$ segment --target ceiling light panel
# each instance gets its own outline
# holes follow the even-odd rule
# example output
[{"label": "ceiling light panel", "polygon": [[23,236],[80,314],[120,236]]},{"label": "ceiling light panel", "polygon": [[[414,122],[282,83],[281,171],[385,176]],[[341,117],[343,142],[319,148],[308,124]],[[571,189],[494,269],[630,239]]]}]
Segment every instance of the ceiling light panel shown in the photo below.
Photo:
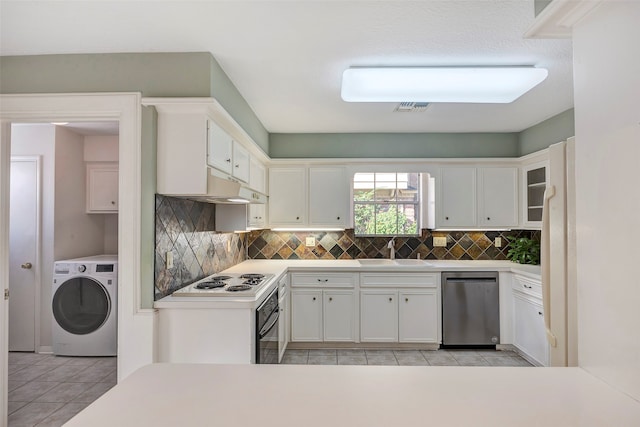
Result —
[{"label": "ceiling light panel", "polygon": [[548,74],[546,69],[530,67],[363,67],[344,70],[342,84],[342,100],[349,102],[399,102],[482,103],[508,103],[512,102],[543,81]]}]

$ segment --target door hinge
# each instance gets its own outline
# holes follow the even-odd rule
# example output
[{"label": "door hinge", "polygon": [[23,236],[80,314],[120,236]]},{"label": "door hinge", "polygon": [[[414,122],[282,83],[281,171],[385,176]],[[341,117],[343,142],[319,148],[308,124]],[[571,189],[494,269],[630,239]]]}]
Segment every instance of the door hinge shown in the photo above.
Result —
[{"label": "door hinge", "polygon": [[9,299],[9,289],[5,289],[4,292],[4,299],[7,300]]}]

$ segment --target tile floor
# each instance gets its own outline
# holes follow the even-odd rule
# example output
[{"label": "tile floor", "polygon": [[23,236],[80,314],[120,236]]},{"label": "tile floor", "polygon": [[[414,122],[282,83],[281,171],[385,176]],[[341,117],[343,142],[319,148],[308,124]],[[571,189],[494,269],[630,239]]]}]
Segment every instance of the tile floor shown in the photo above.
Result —
[{"label": "tile floor", "polygon": [[8,358],[8,427],[37,426],[60,426],[116,384],[116,357],[63,357],[46,354],[10,352]]},{"label": "tile floor", "polygon": [[286,350],[282,363],[291,364],[352,365],[392,365],[415,366],[533,366],[516,353],[511,351],[477,350],[444,350],[430,351],[408,350],[323,350],[316,349],[312,350]]}]

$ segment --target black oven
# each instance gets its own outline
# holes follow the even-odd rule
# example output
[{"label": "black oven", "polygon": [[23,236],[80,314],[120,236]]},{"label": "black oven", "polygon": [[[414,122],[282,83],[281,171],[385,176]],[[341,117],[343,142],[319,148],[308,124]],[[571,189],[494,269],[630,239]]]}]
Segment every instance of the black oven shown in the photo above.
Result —
[{"label": "black oven", "polygon": [[277,287],[256,310],[256,345],[255,364],[278,364],[278,326],[279,316],[278,291]]}]

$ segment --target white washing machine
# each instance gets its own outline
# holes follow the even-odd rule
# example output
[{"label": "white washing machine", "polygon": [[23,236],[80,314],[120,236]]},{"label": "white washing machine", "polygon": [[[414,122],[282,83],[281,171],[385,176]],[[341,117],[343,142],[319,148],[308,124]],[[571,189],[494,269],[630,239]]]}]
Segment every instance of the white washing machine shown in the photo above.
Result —
[{"label": "white washing machine", "polygon": [[57,355],[76,356],[117,356],[117,288],[118,262],[117,255],[100,255],[96,256],[58,261],[54,263],[54,273],[52,294],[53,326],[53,353]]}]

